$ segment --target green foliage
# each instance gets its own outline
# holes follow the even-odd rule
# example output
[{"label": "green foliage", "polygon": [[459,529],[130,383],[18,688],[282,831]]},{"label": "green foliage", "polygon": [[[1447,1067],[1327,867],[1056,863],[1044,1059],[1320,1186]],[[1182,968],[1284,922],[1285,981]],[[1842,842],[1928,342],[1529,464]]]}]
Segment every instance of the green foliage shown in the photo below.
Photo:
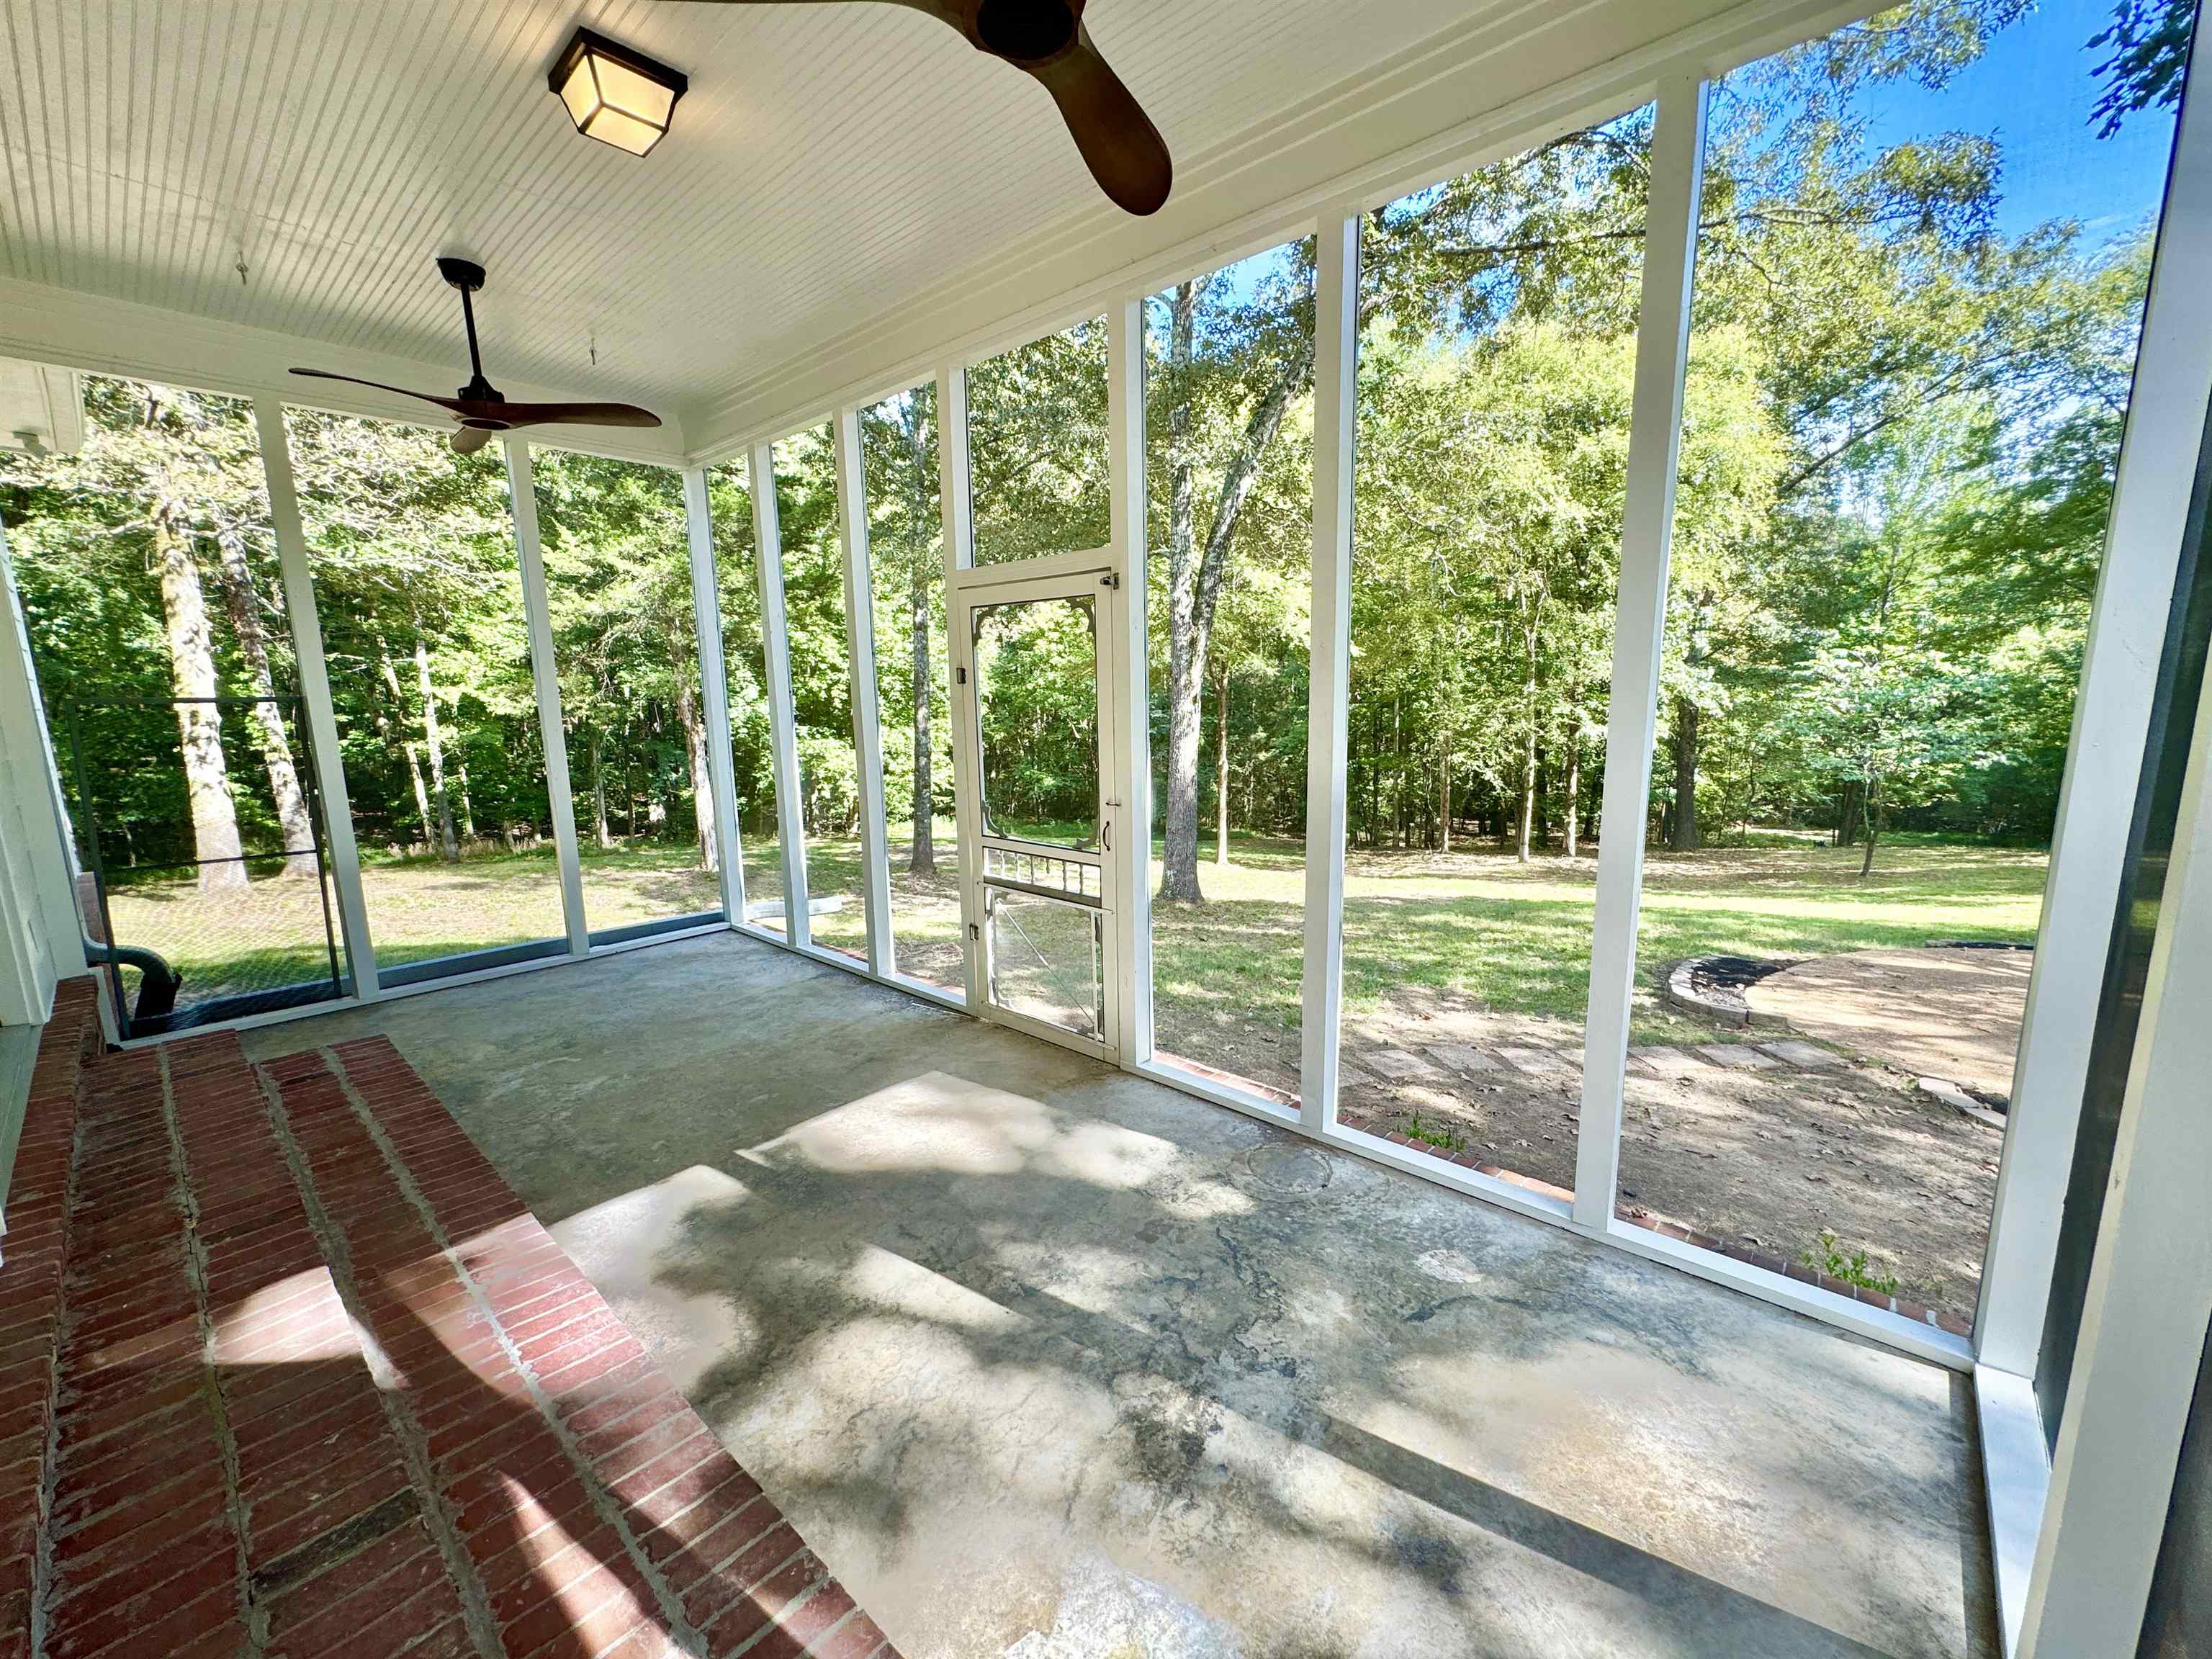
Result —
[{"label": "green foliage", "polygon": [[1416,1111],[1404,1130],[1407,1137],[1449,1154],[1462,1151],[1467,1144],[1465,1138],[1447,1125],[1425,1124]]},{"label": "green foliage", "polygon": [[1106,426],[1106,331],[1103,319],[1094,319],[1001,354],[972,368],[967,376],[975,556],[978,562],[1104,547],[1109,540]]},{"label": "green foliage", "polygon": [[2110,82],[2093,112],[2102,136],[2112,136],[2130,114],[2152,108],[2171,108],[2179,106],[2197,8],[2197,0],[2119,0],[2109,27],[2093,37],[2090,45],[2111,46],[2112,55],[2097,69]]},{"label": "green foliage", "polygon": [[1844,1253],[1833,1231],[1823,1229],[1817,1247],[1808,1246],[1802,1255],[1803,1264],[1816,1273],[1882,1295],[1893,1296],[1899,1292],[1899,1280],[1893,1276],[1881,1274],[1871,1268],[1868,1253],[1863,1249]]}]

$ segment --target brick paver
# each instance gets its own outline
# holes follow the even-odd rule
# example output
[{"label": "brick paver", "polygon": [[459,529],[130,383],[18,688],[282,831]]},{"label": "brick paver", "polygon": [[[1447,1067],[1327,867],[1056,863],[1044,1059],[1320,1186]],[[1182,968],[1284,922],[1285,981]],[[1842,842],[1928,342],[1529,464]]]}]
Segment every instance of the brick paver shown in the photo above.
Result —
[{"label": "brick paver", "polygon": [[139,1655],[526,1659],[739,1655],[764,1659],[896,1659],[889,1641],[718,1440],[391,1045],[377,1038],[252,1067],[229,1035],[88,1060],[97,1030],[88,985],[67,986],[42,1044],[13,1186],[0,1279],[0,1659]]}]

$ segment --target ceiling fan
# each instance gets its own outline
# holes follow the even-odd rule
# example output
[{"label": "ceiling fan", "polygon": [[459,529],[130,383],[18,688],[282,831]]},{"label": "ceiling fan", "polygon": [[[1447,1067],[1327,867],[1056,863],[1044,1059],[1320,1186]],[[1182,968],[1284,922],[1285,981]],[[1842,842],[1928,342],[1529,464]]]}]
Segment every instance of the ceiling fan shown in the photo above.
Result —
[{"label": "ceiling fan", "polygon": [[439,257],[435,263],[445,281],[461,292],[472,371],[471,379],[450,398],[326,371],[295,367],[289,371],[296,375],[347,382],[414,398],[449,410],[459,422],[461,429],[453,434],[450,442],[454,452],[466,455],[483,447],[494,433],[529,426],[556,424],[657,428],[662,422],[647,410],[621,403],[510,404],[483,376],[470,295],[483,288],[487,275],[481,265],[459,258]]},{"label": "ceiling fan", "polygon": [[[1139,216],[1155,213],[1168,198],[1173,178],[1172,161],[1162,137],[1129,90],[1100,55],[1081,21],[1087,0],[890,0],[938,18],[957,30],[975,48],[1028,73],[1051,94],[1091,173],[1105,194],[1127,211]],[[722,3],[790,3],[793,0],[719,0]]]}]

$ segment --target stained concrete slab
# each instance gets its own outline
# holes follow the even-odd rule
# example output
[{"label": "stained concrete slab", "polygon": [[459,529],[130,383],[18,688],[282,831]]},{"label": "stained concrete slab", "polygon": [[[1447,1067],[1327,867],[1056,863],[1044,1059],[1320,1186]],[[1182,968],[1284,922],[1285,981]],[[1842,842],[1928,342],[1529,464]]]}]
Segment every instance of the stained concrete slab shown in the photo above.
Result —
[{"label": "stained concrete slab", "polygon": [[685,1389],[702,1413],[912,1659],[1343,1655],[1737,1659],[1996,1653],[1970,1406],[1963,1380],[1725,1291],[1469,1200],[1006,1030],[988,1027],[754,942],[721,935],[252,1032],[256,1056],[386,1031]]}]

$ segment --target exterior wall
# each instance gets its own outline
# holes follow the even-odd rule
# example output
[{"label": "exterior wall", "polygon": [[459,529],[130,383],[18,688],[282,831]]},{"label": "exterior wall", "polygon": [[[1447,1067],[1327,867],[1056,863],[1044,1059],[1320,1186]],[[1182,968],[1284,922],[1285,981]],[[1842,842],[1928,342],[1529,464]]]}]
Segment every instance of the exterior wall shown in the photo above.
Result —
[{"label": "exterior wall", "polygon": [[44,1023],[51,1012],[56,980],[86,971],[52,793],[50,754],[25,628],[0,526],[0,1026]]}]

